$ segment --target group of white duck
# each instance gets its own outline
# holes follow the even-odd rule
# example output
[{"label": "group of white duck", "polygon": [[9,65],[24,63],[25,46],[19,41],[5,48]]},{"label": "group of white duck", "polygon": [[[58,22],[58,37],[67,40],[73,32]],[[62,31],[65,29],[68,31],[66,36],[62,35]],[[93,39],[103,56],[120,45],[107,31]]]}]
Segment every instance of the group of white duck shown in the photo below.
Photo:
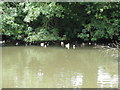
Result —
[{"label": "group of white duck", "polygon": [[[73,48],[74,49],[78,46],[76,44],[66,43],[62,41],[60,42],[60,46],[64,47],[68,49]],[[45,42],[43,42],[39,44],[41,47],[45,47],[45,48],[49,46],[49,43]],[[28,43],[30,44],[26,43],[25,46],[29,46],[27,45],[31,46],[32,44],[33,43]],[[83,43],[79,46],[81,47],[85,46],[85,43]],[[17,42],[14,44],[17,46],[20,44]],[[0,43],[5,43],[5,41],[1,42]],[[88,44],[91,45],[91,43]]]},{"label": "group of white duck", "polygon": [[[64,42],[60,42],[60,46],[64,47],[68,49],[70,49],[70,43],[65,44]],[[42,47],[46,47],[45,48],[49,46],[48,42],[47,44],[43,43],[40,43],[41,48]],[[76,45],[72,45],[72,48],[75,49],[76,47]]]},{"label": "group of white duck", "polygon": [[[64,47],[68,49],[72,48],[75,49],[76,47],[76,45],[74,43],[73,45],[69,43],[65,44],[64,42],[60,42],[60,46]],[[45,48],[49,46],[49,43],[41,42],[43,43],[38,44],[42,47],[46,47]],[[24,45],[27,46],[29,45],[30,46],[33,44],[31,43],[27,44]],[[14,45],[18,46],[20,44],[18,42]],[[81,47],[86,45],[84,44],[86,43],[83,43],[82,42]]]}]

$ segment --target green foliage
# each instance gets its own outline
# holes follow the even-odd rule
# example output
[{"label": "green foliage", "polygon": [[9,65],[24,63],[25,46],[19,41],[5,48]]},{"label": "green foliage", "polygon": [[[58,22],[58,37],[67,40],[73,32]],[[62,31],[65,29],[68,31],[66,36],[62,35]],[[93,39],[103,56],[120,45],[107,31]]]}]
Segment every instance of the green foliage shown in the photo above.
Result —
[{"label": "green foliage", "polygon": [[43,15],[48,18],[51,18],[55,16],[57,17],[61,17],[61,13],[63,10],[62,6],[55,3],[56,2],[50,2],[52,3],[20,3],[23,5],[24,4],[25,8],[24,6],[23,11],[28,14],[26,16],[24,19],[25,22],[29,22],[35,20],[38,16],[42,14]]},{"label": "green foliage", "polygon": [[59,40],[58,33],[56,32],[57,30],[56,29],[52,29],[50,33],[46,28],[38,28],[37,27],[36,32],[30,32],[28,33],[28,37],[26,38],[25,39],[26,42],[39,41],[44,41],[47,40],[45,41],[50,40]]},{"label": "green foliage", "polygon": [[2,21],[2,25],[0,25],[1,31],[2,29],[2,34],[5,35],[11,36],[15,40],[22,40],[28,42],[38,41],[53,40],[68,40],[78,38],[80,38],[86,41],[95,41],[101,39],[111,39],[120,40],[120,22],[119,18],[120,12],[120,3],[118,2],[112,2],[114,3],[106,2],[101,3],[99,2],[89,3],[75,2],[73,3],[69,2],[65,3],[61,2],[22,2],[23,3],[17,2],[1,2],[0,5],[0,12],[2,13],[0,16],[0,20]]}]

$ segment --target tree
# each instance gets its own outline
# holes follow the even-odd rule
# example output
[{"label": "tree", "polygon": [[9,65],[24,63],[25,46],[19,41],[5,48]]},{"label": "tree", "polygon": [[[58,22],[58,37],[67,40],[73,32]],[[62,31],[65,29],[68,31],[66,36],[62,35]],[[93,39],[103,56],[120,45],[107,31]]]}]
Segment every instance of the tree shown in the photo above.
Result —
[{"label": "tree", "polygon": [[0,12],[2,13],[0,18],[2,22],[2,34],[5,35],[10,36],[15,40],[21,40],[27,42],[39,41],[58,40],[66,40],[79,39],[79,38],[85,41],[91,41],[91,42],[103,39],[115,40],[114,41],[120,40],[120,29],[119,31],[120,26],[120,22],[119,18],[120,12],[120,2],[93,2],[89,3],[79,2],[32,2],[3,2],[5,3],[0,3]]}]

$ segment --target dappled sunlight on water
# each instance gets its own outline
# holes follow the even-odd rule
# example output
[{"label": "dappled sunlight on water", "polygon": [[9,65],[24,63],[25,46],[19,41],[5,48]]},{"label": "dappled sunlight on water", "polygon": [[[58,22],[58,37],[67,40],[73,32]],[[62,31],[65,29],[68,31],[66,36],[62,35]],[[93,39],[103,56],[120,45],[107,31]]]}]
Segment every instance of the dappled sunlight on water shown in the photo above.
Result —
[{"label": "dappled sunlight on water", "polygon": [[67,49],[56,47],[43,48],[41,47],[30,46],[28,47],[3,47],[3,74],[3,87],[6,88],[20,87],[25,88],[75,88],[92,88],[105,87],[109,87],[114,88],[112,87],[117,87],[118,79],[118,64],[117,59],[113,57],[109,54],[104,55],[104,50],[95,49],[91,48],[80,48],[67,50]]},{"label": "dappled sunlight on water", "polygon": [[71,79],[72,79],[71,82],[74,87],[81,87],[82,85],[83,79],[83,75],[78,73],[78,74],[73,76]]},{"label": "dappled sunlight on water", "polygon": [[110,75],[109,73],[105,72],[105,70],[101,67],[99,67],[98,74],[98,82],[97,82],[99,87],[103,88],[108,87],[112,87],[110,88],[114,87],[118,87],[118,75],[114,74],[115,75]]}]

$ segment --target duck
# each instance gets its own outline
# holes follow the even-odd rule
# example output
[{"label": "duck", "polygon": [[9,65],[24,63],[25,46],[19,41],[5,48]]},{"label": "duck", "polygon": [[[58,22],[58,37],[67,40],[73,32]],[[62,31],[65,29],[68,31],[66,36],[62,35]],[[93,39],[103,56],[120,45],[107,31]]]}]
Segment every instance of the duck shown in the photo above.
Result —
[{"label": "duck", "polygon": [[25,45],[26,46],[28,46],[27,42]]},{"label": "duck", "polygon": [[16,44],[17,47],[18,43],[18,41]]},{"label": "duck", "polygon": [[73,45],[73,49],[75,49],[75,45]]},{"label": "duck", "polygon": [[43,47],[44,45],[44,43],[40,43],[40,46]]},{"label": "duck", "polygon": [[98,44],[95,43],[94,45],[96,46]]},{"label": "duck", "polygon": [[64,46],[64,42],[59,43],[62,45],[60,46]]},{"label": "duck", "polygon": [[91,42],[89,42],[89,45],[91,45]]},{"label": "duck", "polygon": [[47,46],[49,46],[49,43],[47,43]]},{"label": "duck", "polygon": [[82,42],[81,47],[85,46],[85,43],[83,43]]},{"label": "duck", "polygon": [[4,41],[0,41],[0,44],[4,44],[6,42]]},{"label": "duck", "polygon": [[64,46],[68,49],[70,49],[70,43],[69,43]]},{"label": "duck", "polygon": [[47,46],[48,45],[44,45],[45,49]]},{"label": "duck", "polygon": [[28,44],[31,45],[31,43]]}]

